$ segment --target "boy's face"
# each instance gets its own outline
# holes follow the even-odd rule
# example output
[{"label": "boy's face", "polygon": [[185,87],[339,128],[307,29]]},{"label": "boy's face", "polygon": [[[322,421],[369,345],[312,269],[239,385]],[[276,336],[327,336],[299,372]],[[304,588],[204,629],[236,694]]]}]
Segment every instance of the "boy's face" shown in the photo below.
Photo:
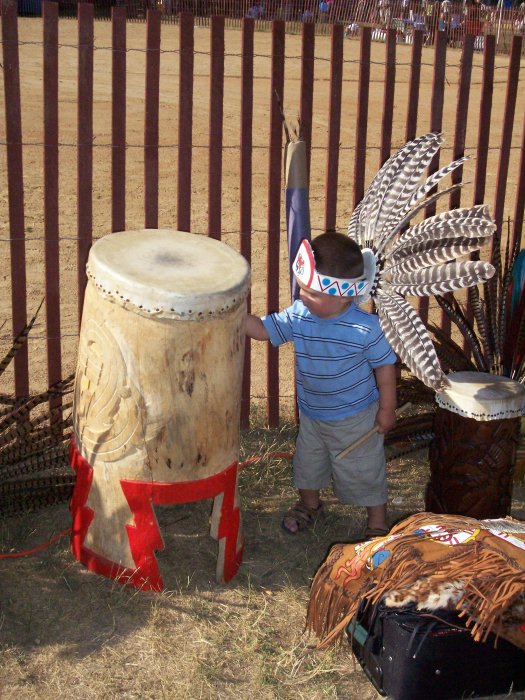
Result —
[{"label": "boy's face", "polygon": [[322,292],[313,290],[307,287],[298,280],[300,291],[299,298],[311,313],[321,318],[331,318],[341,315],[352,303],[352,299],[347,297],[343,297],[336,295],[329,295]]}]

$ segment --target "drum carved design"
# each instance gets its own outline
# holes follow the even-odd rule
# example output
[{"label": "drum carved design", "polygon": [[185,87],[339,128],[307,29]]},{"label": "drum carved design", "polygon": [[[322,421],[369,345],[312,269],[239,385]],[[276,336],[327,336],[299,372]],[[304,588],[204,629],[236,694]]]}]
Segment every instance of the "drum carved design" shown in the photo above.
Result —
[{"label": "drum carved design", "polygon": [[426,493],[426,511],[462,515],[478,519],[505,517],[510,512],[513,475],[519,419],[515,418],[501,420],[479,421],[460,415],[438,407],[435,418],[435,437],[429,451],[431,476]]},{"label": "drum carved design", "polygon": [[75,386],[75,432],[83,449],[85,457],[90,461],[95,457],[101,458],[106,462],[114,462],[122,458],[130,451],[141,447],[143,441],[141,433],[139,417],[141,413],[140,395],[129,379],[129,373],[118,343],[109,329],[97,318],[91,317],[83,326],[77,366],[77,380]]}]

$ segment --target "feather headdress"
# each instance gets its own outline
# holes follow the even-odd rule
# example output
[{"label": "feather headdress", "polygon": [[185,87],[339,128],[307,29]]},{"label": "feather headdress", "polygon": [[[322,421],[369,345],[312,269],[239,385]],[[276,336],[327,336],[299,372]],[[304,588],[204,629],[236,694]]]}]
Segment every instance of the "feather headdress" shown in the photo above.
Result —
[{"label": "feather headdress", "polygon": [[476,251],[490,241],[496,227],[485,205],[446,211],[410,226],[411,220],[422,210],[442,196],[460,187],[461,182],[431,194],[440,181],[462,164],[467,158],[460,158],[425,178],[423,174],[444,141],[441,134],[429,133],[409,142],[389,159],[378,172],[350,219],[347,233],[363,248],[370,248],[376,256],[376,272],[371,294],[376,306],[381,326],[393,349],[414,375],[426,385],[437,390],[448,384],[429,333],[415,310],[405,297],[439,295],[486,281],[494,275],[495,269],[490,263],[477,260],[458,260]]}]

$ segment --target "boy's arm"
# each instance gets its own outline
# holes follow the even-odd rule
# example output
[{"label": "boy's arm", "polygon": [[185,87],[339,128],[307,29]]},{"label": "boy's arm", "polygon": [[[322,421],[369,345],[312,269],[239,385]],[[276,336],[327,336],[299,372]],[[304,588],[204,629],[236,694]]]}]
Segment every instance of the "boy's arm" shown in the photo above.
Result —
[{"label": "boy's arm", "polygon": [[251,314],[247,314],[245,326],[245,332],[247,336],[253,339],[258,340],[269,340],[269,335],[267,331],[262,322],[261,318]]},{"label": "boy's arm", "polygon": [[379,407],[375,421],[379,433],[386,433],[394,426],[396,421],[395,412],[397,403],[396,392],[396,369],[394,364],[390,364],[375,368],[374,372],[379,393]]}]

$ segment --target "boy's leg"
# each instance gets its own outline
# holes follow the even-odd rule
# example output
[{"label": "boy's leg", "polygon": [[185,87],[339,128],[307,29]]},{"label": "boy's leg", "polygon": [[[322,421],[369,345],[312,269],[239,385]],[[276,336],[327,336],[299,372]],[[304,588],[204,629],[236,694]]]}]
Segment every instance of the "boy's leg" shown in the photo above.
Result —
[{"label": "boy's leg", "polygon": [[294,483],[299,495],[299,501],[283,516],[282,525],[285,530],[293,534],[310,526],[322,512],[322,505],[320,499],[320,490],[330,484],[331,476],[330,457],[327,449],[318,431],[318,421],[312,420],[301,414],[295,452],[293,460]]},{"label": "boy's leg", "polygon": [[366,508],[367,516],[367,530],[387,531],[387,490],[386,467],[383,435],[376,432],[365,442],[340,460],[337,455],[340,451],[366,433],[374,426],[378,404],[375,402],[360,412],[348,418],[324,425],[326,443],[330,446],[331,460],[335,494],[341,502]]},{"label": "boy's leg", "polygon": [[382,504],[382,505],[366,507],[367,515],[367,527],[372,530],[381,529],[388,530],[387,517],[387,509],[386,504]]},{"label": "boy's leg", "polygon": [[298,491],[301,501],[311,509],[315,510],[319,507],[320,501],[320,491],[316,490],[298,489]]}]

